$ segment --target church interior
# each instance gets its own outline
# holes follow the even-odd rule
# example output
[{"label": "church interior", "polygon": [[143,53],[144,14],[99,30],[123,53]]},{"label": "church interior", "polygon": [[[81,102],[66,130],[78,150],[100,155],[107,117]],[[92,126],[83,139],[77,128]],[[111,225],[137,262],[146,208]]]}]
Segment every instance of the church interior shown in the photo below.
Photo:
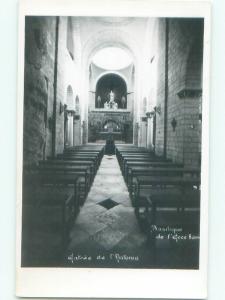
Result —
[{"label": "church interior", "polygon": [[25,18],[25,31],[23,129],[23,181],[22,204],[22,267],[85,267],[199,269],[200,220],[202,101],[204,20],[199,18],[101,17],[30,16]]}]

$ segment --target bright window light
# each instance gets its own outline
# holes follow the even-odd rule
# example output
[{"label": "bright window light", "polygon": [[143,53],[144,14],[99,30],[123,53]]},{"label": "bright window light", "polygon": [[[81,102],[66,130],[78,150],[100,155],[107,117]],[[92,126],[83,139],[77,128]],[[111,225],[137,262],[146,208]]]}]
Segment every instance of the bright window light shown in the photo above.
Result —
[{"label": "bright window light", "polygon": [[130,56],[125,51],[120,48],[114,47],[107,47],[97,52],[93,58],[93,63],[97,66],[106,70],[119,70],[124,68],[128,66],[132,63],[132,60]]}]

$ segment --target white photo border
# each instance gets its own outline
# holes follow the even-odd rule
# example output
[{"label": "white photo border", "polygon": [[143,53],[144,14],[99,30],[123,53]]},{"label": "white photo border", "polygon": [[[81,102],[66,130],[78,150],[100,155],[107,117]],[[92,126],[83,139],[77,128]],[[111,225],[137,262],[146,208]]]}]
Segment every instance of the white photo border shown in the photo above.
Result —
[{"label": "white photo border", "polygon": [[[209,165],[209,105],[210,91],[209,87],[210,77],[210,43],[211,9],[210,3],[205,1],[169,1],[127,0],[108,1],[100,0],[76,0],[21,0],[19,7],[19,37],[18,70],[17,137],[17,199],[16,206],[17,210],[16,285],[16,296],[27,297],[68,297],[113,298],[169,298],[202,299],[207,298],[208,235]],[[107,16],[166,17],[189,17],[194,18],[199,17],[204,18],[203,96],[202,119],[202,141],[201,192],[200,253],[199,270],[124,269],[51,268],[21,268],[22,197],[22,166],[23,132],[23,99],[24,69],[25,15],[45,16]]]}]

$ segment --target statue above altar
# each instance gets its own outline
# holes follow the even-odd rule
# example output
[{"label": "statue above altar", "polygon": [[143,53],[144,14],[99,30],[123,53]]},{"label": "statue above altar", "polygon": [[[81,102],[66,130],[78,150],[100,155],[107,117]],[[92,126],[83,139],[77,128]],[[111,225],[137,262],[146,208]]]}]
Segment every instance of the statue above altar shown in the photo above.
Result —
[{"label": "statue above altar", "polygon": [[111,90],[109,94],[109,101],[106,101],[104,104],[104,108],[107,109],[118,109],[118,105],[115,101],[115,96],[112,90]]},{"label": "statue above altar", "polygon": [[110,102],[114,102],[114,96],[115,98],[113,91],[112,93],[112,89],[109,95],[110,97]]}]

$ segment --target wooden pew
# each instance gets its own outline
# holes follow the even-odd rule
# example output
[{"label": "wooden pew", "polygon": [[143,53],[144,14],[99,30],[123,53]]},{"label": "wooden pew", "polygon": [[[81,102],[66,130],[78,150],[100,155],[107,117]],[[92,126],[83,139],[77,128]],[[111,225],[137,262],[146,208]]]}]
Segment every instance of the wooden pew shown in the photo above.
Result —
[{"label": "wooden pew", "polygon": [[100,164],[102,157],[102,153],[98,151],[94,152],[96,151],[82,151],[78,150],[80,151],[75,151],[71,152],[73,151],[66,152],[68,151],[64,151],[63,155],[66,156],[72,155],[73,156],[75,155],[80,156],[78,155],[85,156],[96,157],[97,160],[99,164]]},{"label": "wooden pew", "polygon": [[82,155],[78,154],[80,155],[64,155],[61,157],[59,157],[59,159],[68,160],[72,160],[77,161],[75,160],[86,161],[92,161],[94,166],[95,173],[96,173],[99,167],[99,163],[100,163],[97,158],[96,156],[86,155]]},{"label": "wooden pew", "polygon": [[147,158],[143,157],[135,158],[137,157],[133,158],[127,158],[125,157],[122,162],[122,172],[125,177],[126,172],[126,168],[128,164],[133,162],[138,163],[142,163],[147,164],[153,162],[170,162],[169,160],[160,158],[152,157]]},{"label": "wooden pew", "polygon": [[118,161],[120,162],[123,157],[126,156],[132,156],[143,155],[148,156],[153,154],[145,150],[141,150],[141,151],[137,149],[136,150],[128,151],[124,151],[126,150],[121,151],[117,149],[116,154]]},{"label": "wooden pew", "polygon": [[140,148],[133,149],[119,150],[116,146],[116,153],[115,151],[117,159],[120,160],[122,156],[122,155],[129,154],[138,154],[136,153],[143,154],[147,154],[150,152],[145,149],[138,149]]},{"label": "wooden pew", "polygon": [[94,163],[91,161],[70,160],[54,159],[49,159],[45,161],[40,161],[39,164],[40,166],[43,165],[47,166],[48,165],[49,167],[54,165],[61,166],[76,167],[79,169],[81,168],[85,168],[89,174],[89,170],[90,172],[91,183],[93,181],[95,173]]},{"label": "wooden pew", "polygon": [[125,181],[128,182],[128,178],[130,170],[135,167],[140,167],[140,168],[144,167],[148,168],[155,167],[183,167],[183,164],[180,164],[166,161],[162,160],[157,160],[159,161],[152,160],[154,161],[147,161],[149,162],[143,161],[127,161],[125,166],[123,174],[124,176]]},{"label": "wooden pew", "polygon": [[[161,190],[169,188],[174,188],[181,190],[183,193],[186,190],[200,189],[200,179],[198,178],[187,177],[177,176],[138,176],[137,175],[136,180],[137,181],[135,190],[133,193],[132,198],[134,205],[138,207],[140,203],[138,203],[141,198],[146,198],[146,194],[147,195],[151,194],[152,191],[157,190]],[[144,194],[141,194],[141,190],[144,190]]]},{"label": "wooden pew", "polygon": [[99,159],[101,160],[104,154],[104,146],[100,145],[102,146],[95,145],[97,146],[89,145],[84,145],[82,146],[78,146],[66,148],[64,151],[64,153],[78,153],[76,152],[83,153],[94,153],[98,154]]},{"label": "wooden pew", "polygon": [[37,176],[37,183],[39,187],[42,186],[57,187],[55,186],[60,187],[64,189],[67,186],[72,186],[73,188],[74,211],[74,218],[76,215],[79,211],[79,204],[78,185],[81,178],[82,177],[78,174],[72,173],[66,173],[66,175],[63,171],[62,173],[57,173],[53,171],[49,171],[51,172],[39,172]]},{"label": "wooden pew", "polygon": [[71,151],[69,152],[65,152],[62,154],[58,154],[57,157],[58,159],[69,160],[77,160],[79,159],[83,161],[87,161],[92,160],[95,166],[95,168],[96,172],[100,164],[101,160],[101,158],[103,157],[99,156],[99,152],[91,152]]},{"label": "wooden pew", "polygon": [[[68,174],[66,173],[78,175],[83,179],[79,183],[78,193],[79,199],[80,204],[83,204],[83,202],[90,188],[93,178],[93,174],[91,174],[90,168],[87,166],[81,166],[65,164],[59,164],[57,160],[55,162],[53,161],[52,160],[50,164],[48,161],[40,162],[40,164],[38,168],[41,172],[46,172],[44,173],[50,172],[61,173]],[[83,200],[83,201],[80,200],[84,199]]]},{"label": "wooden pew", "polygon": [[144,166],[132,167],[128,168],[128,174],[127,179],[128,189],[132,190],[134,178],[137,176],[142,176],[140,175],[147,176],[186,176],[199,178],[200,176],[200,169],[198,168],[184,168],[176,164],[166,163],[160,164],[153,164],[150,166]]},{"label": "wooden pew", "polygon": [[28,252],[28,261],[21,262],[30,266],[34,266],[37,261],[40,266],[43,262],[43,265],[50,265],[60,263],[62,259],[64,251],[65,251],[69,242],[69,233],[74,220],[73,209],[74,202],[72,194],[65,192],[61,193],[57,190],[53,190],[52,186],[44,190],[42,189],[38,191],[37,202],[28,202],[23,207],[22,220],[23,224],[22,228],[23,232],[22,246],[24,251]]},{"label": "wooden pew", "polygon": [[[183,233],[193,232],[199,235],[198,226],[199,228],[199,217],[194,217],[190,223],[189,213],[199,215],[200,205],[200,168],[184,168],[183,164],[177,164],[170,161],[157,157],[151,153],[146,153],[145,150],[138,152],[138,148],[131,148],[130,152],[124,147],[116,151],[118,160],[121,166],[122,171],[132,197],[132,201],[135,208],[135,212],[139,222],[141,221],[141,215],[144,216],[145,230],[148,235],[148,239],[155,243],[156,235],[150,229],[150,225],[160,224],[158,216],[157,218],[158,211],[162,210],[165,214],[165,221],[162,226],[169,225],[170,217],[175,225],[182,227]],[[144,209],[144,214],[140,214],[140,209]],[[174,216],[171,216],[171,209]]]},{"label": "wooden pew", "polygon": [[[29,171],[25,170],[23,176],[23,223],[26,224],[23,228],[27,228],[25,235],[25,243],[28,250],[32,248],[32,243],[40,242],[40,248],[44,251],[43,256],[45,258],[45,251],[50,251],[54,236],[56,240],[62,241],[55,244],[55,252],[59,253],[55,256],[59,257],[60,253],[64,250],[69,236],[68,234],[70,226],[79,211],[79,207],[77,193],[77,187],[79,182],[80,176],[76,174],[57,173],[53,171],[47,172],[43,172],[36,168]],[[43,241],[43,245],[39,240],[45,237],[48,232],[49,236],[49,239]],[[46,259],[50,261],[52,257],[46,257]],[[32,220],[30,217],[32,214]]]},{"label": "wooden pew", "polygon": [[135,153],[129,154],[131,153],[124,153],[126,154],[122,154],[117,157],[119,163],[121,167],[122,168],[124,160],[127,159],[127,160],[132,159],[138,158],[136,159],[142,158],[146,158],[146,159],[150,158],[151,159],[156,157],[148,153]]},{"label": "wooden pew", "polygon": [[156,222],[156,214],[158,209],[161,208],[175,208],[179,210],[177,211],[184,212],[185,209],[191,208],[200,209],[200,190],[194,189],[189,189],[187,192],[187,190],[183,192],[181,191],[175,193],[167,190],[164,190],[158,191],[154,193],[154,192],[148,196],[147,201],[152,211],[152,219],[151,221],[154,225]]},{"label": "wooden pew", "polygon": [[[200,191],[191,189],[183,193],[179,193],[175,194],[172,192],[164,190],[153,194],[149,196],[148,201],[151,210],[150,214],[148,209],[145,214],[145,218],[146,218],[144,223],[146,227],[145,229],[147,234],[149,243],[150,243],[154,250],[156,250],[156,243],[158,233],[157,228],[166,228],[170,227],[174,228],[179,229],[180,232],[177,238],[175,235],[176,242],[173,241],[173,235],[170,231],[165,233],[165,238],[169,238],[173,245],[179,245],[179,241],[184,244],[196,242],[199,243],[200,227]],[[140,214],[139,216],[139,223],[140,221]],[[156,230],[153,230],[154,227]]]},{"label": "wooden pew", "polygon": [[[88,166],[93,170],[93,174],[95,175],[97,171],[97,166],[93,159],[89,159],[80,157],[65,157],[67,158],[62,157],[61,158],[57,158],[58,161],[62,161],[62,164],[65,164],[65,161],[68,164],[72,165],[84,166]],[[55,159],[48,159],[48,161],[55,161]]]}]

